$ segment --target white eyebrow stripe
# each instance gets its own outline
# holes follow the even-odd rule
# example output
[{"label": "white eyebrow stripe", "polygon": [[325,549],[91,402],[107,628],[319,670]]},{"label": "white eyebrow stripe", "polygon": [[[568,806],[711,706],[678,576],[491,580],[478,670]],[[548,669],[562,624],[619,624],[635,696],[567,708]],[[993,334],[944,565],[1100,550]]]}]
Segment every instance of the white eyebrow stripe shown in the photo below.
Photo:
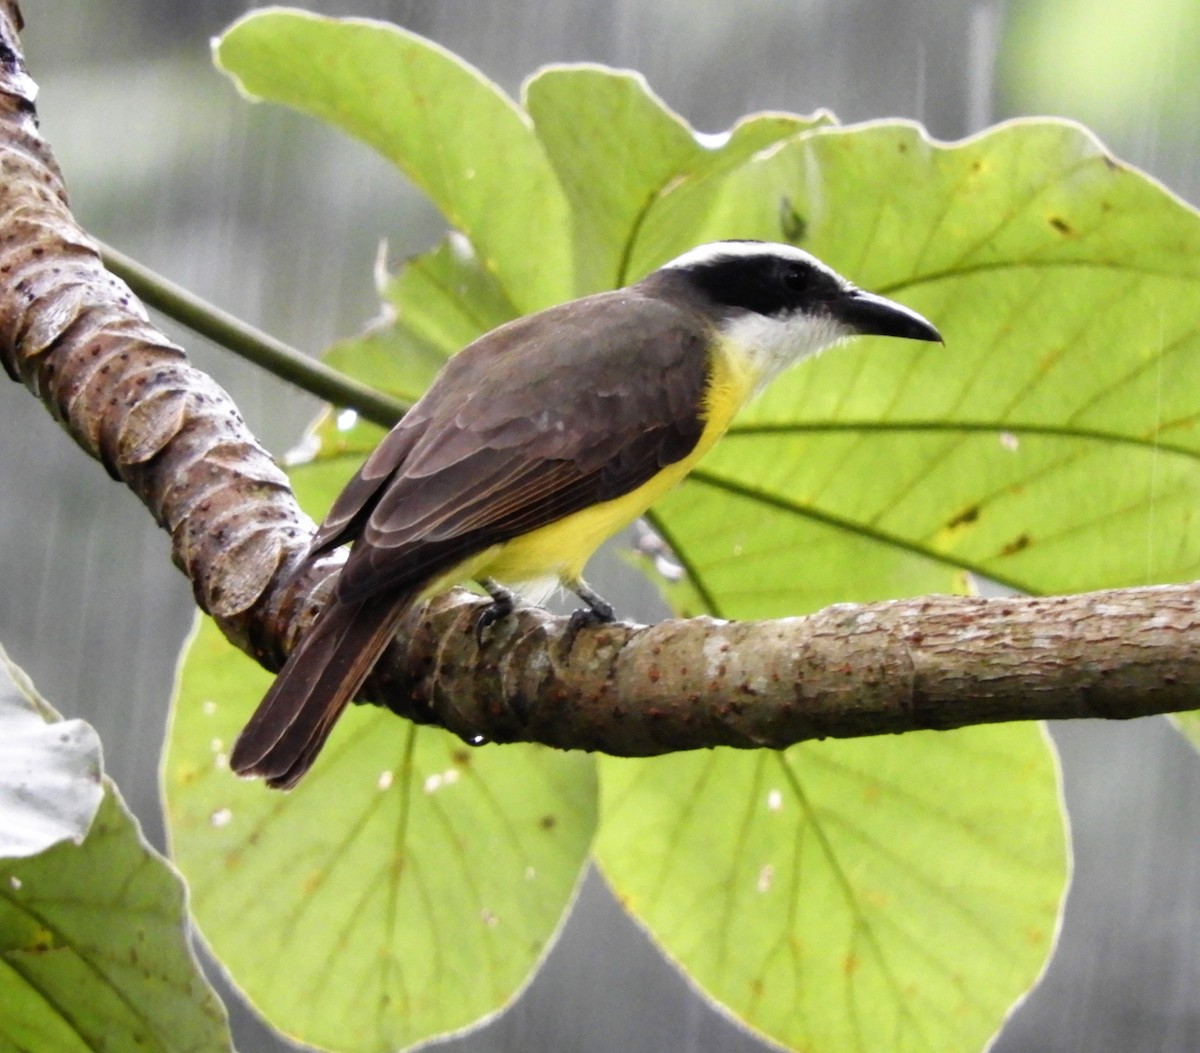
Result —
[{"label": "white eyebrow stripe", "polygon": [[815,257],[796,247],[779,243],[744,241],[722,241],[704,244],[693,248],[663,265],[661,269],[676,268],[685,268],[712,262],[724,258],[783,257],[807,263],[825,272],[836,273]]}]

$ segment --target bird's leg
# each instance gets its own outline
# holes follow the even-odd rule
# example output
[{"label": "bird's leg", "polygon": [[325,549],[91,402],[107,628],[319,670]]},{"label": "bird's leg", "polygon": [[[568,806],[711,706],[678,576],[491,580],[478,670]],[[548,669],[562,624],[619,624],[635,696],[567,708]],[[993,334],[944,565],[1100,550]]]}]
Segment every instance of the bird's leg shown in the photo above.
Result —
[{"label": "bird's leg", "polygon": [[613,606],[596,592],[581,579],[563,583],[587,605],[572,612],[564,636],[564,649],[569,652],[579,631],[586,626],[613,622],[616,618]]},{"label": "bird's leg", "polygon": [[590,587],[581,578],[575,581],[567,583],[567,587],[577,595],[587,606],[587,610],[581,609],[575,612],[588,622],[606,623],[614,621],[616,616],[613,606]]},{"label": "bird's leg", "polygon": [[492,601],[490,605],[482,610],[475,621],[474,632],[477,644],[482,647],[487,630],[495,623],[511,614],[516,604],[516,597],[514,593],[491,578],[483,578],[479,583],[488,593]]}]

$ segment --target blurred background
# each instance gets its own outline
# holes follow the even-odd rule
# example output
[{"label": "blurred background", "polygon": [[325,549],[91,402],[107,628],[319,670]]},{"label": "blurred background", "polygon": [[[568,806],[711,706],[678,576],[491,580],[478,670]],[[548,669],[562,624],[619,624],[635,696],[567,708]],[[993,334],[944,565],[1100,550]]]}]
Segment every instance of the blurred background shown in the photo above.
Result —
[{"label": "blurred background", "polygon": [[[593,61],[641,70],[660,97],[702,131],[719,131],[749,111],[831,109],[845,122],[897,116],[918,119],[939,139],[963,138],[1000,119],[1034,113],[1073,117],[1087,123],[1117,155],[1145,169],[1190,202],[1200,199],[1200,4],[1187,0],[785,0],[314,0],[294,5],[320,12],[386,18],[422,33],[466,57],[512,94],[540,63]],[[209,62],[209,39],[252,5],[223,0],[26,0],[24,40],[44,128],[66,175],[76,215],[88,230],[222,307],[310,352],[361,328],[376,312],[371,270],[382,239],[393,261],[428,247],[442,231],[437,214],[368,150],[283,109],[247,104]],[[0,384],[0,641],[60,711],[92,720],[105,740],[107,766],[157,844],[162,844],[156,769],[176,656],[194,615],[189,587],[170,564],[168,546],[136,499],[86,459],[21,387]],[[1164,720],[1121,724],[1082,722],[1051,728],[1062,762],[1077,862],[1060,945],[1041,985],[1018,1007],[993,1048],[1001,1053],[1191,1051],[1200,1048],[1200,852],[1200,764]],[[438,1046],[448,1051],[748,1051],[766,1048],[697,997],[620,910],[594,874],[540,975],[510,1010],[474,1034]],[[256,433],[277,454],[288,449],[318,404],[169,324],[165,326],[233,395]],[[242,1010],[234,1027],[241,1050],[287,1049]],[[644,588],[619,606],[646,621],[661,613]]]}]

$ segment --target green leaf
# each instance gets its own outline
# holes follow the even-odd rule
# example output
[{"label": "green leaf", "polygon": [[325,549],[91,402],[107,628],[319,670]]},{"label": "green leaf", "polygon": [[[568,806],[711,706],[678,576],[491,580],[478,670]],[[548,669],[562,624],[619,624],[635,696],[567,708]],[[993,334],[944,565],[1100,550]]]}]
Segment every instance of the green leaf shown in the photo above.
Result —
[{"label": "green leaf", "polygon": [[[454,228],[467,235],[482,261],[522,314],[570,298],[573,288],[568,209],[563,193],[524,112],[476,69],[438,45],[390,24],[359,19],[336,20],[282,8],[253,13],[233,25],[216,43],[216,61],[248,95],[286,104],[334,125],[371,146],[402,169],[430,197]],[[530,234],[536,234],[538,251],[530,251]]]},{"label": "green leaf", "polygon": [[418,399],[449,356],[483,334],[520,314],[499,284],[483,267],[460,238],[451,236],[434,250],[406,262],[381,290],[385,303],[384,316],[361,336],[340,342],[324,354],[327,363],[352,376],[413,403]]},{"label": "green leaf", "polygon": [[[32,745],[38,765],[44,757],[50,770],[28,780],[28,796],[48,794],[48,800],[26,800],[26,816],[44,810],[55,817],[56,829],[41,831],[45,851],[33,852],[29,838],[16,845],[22,858],[0,858],[0,1048],[61,1053],[229,1053],[231,1046],[224,1009],[205,980],[191,952],[183,886],[174,870],[148,845],[113,785],[100,779],[94,735],[85,735],[70,765],[48,755],[29,728],[10,726],[0,730],[0,748],[8,747],[10,730]],[[49,707],[34,696],[23,675],[4,660],[11,686],[0,693],[1,724],[15,725],[14,709],[60,738],[78,738],[74,725],[49,716]],[[11,796],[0,797],[0,817],[7,828]]]},{"label": "green leaf", "polygon": [[1114,161],[1076,125],[1024,121],[950,147],[932,143],[913,125],[895,124],[810,132],[731,172],[700,236],[780,237],[780,203],[786,201],[807,230],[804,246],[866,287],[895,297],[921,311],[942,329],[946,347],[868,339],[805,364],[772,385],[684,485],[656,505],[655,518],[714,612],[739,618],[794,614],[830,603],[958,589],[965,569],[1034,593],[1189,579],[1200,573],[1200,535],[1192,527],[1192,511],[1200,500],[1200,370],[1200,227],[1196,213],[1140,174]]},{"label": "green leaf", "polygon": [[1035,981],[1052,946],[1067,873],[1065,836],[1058,808],[1055,766],[1036,726],[1011,726],[793,747],[784,753],[719,751],[682,754],[646,761],[602,759],[604,820],[595,853],[616,894],[696,983],[751,1028],[796,1050],[977,1051],[998,1028],[1008,1007]]},{"label": "green leaf", "polygon": [[[808,131],[837,124],[834,117],[825,110],[806,117],[777,113],[765,113],[747,116],[722,135],[702,137],[707,149],[705,162],[665,187],[660,197],[643,217],[629,260],[629,275],[636,278],[693,247],[711,239],[702,234],[711,213],[721,205],[727,178],[759,155],[767,156],[786,141],[802,137]],[[774,202],[778,230],[772,239],[790,243],[801,243],[806,235],[806,223],[785,194]],[[749,237],[745,233],[731,232],[725,237]]]},{"label": "green leaf", "polygon": [[275,1026],[302,1041],[338,1051],[391,1051],[465,1027],[505,1006],[524,984],[558,930],[582,871],[595,822],[595,775],[591,759],[532,746],[469,748],[449,733],[408,724],[387,712],[352,706],[314,769],[299,787],[286,795],[235,778],[227,768],[227,749],[271,677],[230,647],[206,621],[190,644],[175,702],[165,777],[174,854],[192,889],[194,912],[203,933],[238,985]]},{"label": "green leaf", "polygon": [[693,129],[652,93],[641,74],[591,66],[549,66],[529,79],[523,99],[572,206],[578,295],[618,287],[644,273],[640,262],[631,270],[631,258],[648,217],[668,198],[686,202],[686,210],[665,225],[676,230],[670,256],[692,246],[687,237],[706,207],[701,193],[714,185],[714,179],[757,151],[830,118],[825,114],[806,119],[779,113],[748,118],[724,136],[709,136],[703,144]]},{"label": "green leaf", "polygon": [[516,317],[520,312],[491,274],[487,272],[461,239],[451,236],[435,249],[406,263],[384,289],[385,298],[392,305],[405,332],[437,349],[443,360],[481,335]]},{"label": "green leaf", "polygon": [[669,111],[651,92],[639,73],[620,73],[594,66],[562,66],[543,69],[525,84],[524,101],[571,203],[580,295],[624,285],[626,257],[642,216],[664,186],[697,162],[704,152],[683,120]]},{"label": "green leaf", "polygon": [[81,720],[64,721],[36,692],[27,678],[0,647],[0,860],[33,856],[62,841],[82,842],[102,800],[100,743],[93,728]]}]

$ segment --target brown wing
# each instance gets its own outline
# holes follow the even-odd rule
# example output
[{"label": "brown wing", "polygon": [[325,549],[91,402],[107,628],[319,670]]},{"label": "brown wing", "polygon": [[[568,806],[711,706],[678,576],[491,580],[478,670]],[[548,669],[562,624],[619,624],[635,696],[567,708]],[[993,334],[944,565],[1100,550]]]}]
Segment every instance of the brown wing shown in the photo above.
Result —
[{"label": "brown wing", "polygon": [[404,427],[405,417],[385,437],[340,494],[311,541],[309,551],[310,558],[320,555],[356,538],[387,483],[420,435],[416,429]]},{"label": "brown wing", "polygon": [[639,294],[636,288],[580,300],[501,327],[453,357],[429,390],[378,448],[336,503],[313,545],[318,552],[353,537],[357,542],[338,583],[338,598],[352,604],[386,591],[413,589],[481,550],[637,488],[664,466],[685,457],[699,440],[706,371],[705,346],[709,335],[685,312]]}]

